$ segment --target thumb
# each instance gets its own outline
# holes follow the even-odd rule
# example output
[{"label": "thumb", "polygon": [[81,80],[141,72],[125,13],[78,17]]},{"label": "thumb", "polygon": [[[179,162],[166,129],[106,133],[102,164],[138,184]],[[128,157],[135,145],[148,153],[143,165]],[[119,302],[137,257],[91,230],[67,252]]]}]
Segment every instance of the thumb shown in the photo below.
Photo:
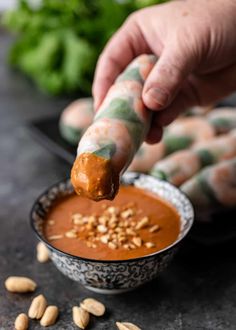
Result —
[{"label": "thumb", "polygon": [[156,64],[150,73],[144,85],[142,97],[144,102],[147,107],[153,110],[159,110],[169,105],[173,100],[177,94],[183,83],[186,78],[196,65],[196,60],[187,48],[180,47],[180,45],[172,46],[170,45],[165,48]]}]

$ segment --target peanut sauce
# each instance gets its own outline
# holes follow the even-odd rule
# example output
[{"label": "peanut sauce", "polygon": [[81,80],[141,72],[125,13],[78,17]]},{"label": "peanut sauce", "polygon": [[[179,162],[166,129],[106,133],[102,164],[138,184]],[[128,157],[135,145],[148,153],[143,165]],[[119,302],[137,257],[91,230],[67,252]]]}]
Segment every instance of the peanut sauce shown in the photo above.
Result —
[{"label": "peanut sauce", "polygon": [[88,198],[97,201],[103,199],[113,199],[118,191],[119,185],[119,178],[114,172],[111,165],[111,160],[103,158],[91,153],[84,153],[77,157],[72,168],[71,175],[71,181],[74,188],[77,194]]},{"label": "peanut sauce", "polygon": [[[172,244],[178,237],[180,230],[180,219],[176,210],[169,204],[152,193],[133,186],[121,186],[119,192],[113,201],[105,201],[95,202],[89,199],[73,194],[58,201],[49,212],[44,225],[44,235],[51,245],[62,251],[69,253],[76,256],[99,260],[125,260],[150,254],[160,250]],[[113,239],[118,239],[118,243],[112,245]],[[106,239],[109,235],[110,239]],[[104,240],[100,238],[104,236]]]}]

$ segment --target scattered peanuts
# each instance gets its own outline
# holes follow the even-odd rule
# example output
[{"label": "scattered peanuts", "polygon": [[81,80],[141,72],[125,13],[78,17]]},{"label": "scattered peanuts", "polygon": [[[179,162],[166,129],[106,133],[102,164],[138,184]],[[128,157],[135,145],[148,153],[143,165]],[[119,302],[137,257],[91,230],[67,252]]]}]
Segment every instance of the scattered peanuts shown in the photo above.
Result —
[{"label": "scattered peanuts", "polygon": [[63,235],[59,234],[58,235],[54,235],[47,237],[49,238],[47,239],[52,241],[53,240],[57,240],[63,238]]},{"label": "scattered peanuts", "polygon": [[24,277],[11,276],[6,279],[5,284],[6,289],[11,292],[20,293],[32,292],[36,290],[37,285],[32,279],[25,277]]},{"label": "scattered peanuts", "polygon": [[146,242],[145,245],[147,248],[151,248],[155,247],[155,244],[151,242]]},{"label": "scattered peanuts", "polygon": [[108,230],[109,229],[105,226],[101,224],[102,225],[98,225],[97,228],[98,232],[103,233],[103,234],[107,232]]},{"label": "scattered peanuts", "polygon": [[15,321],[14,325],[16,330],[27,330],[29,325],[29,323],[28,316],[26,314],[22,313],[20,314],[19,314],[15,320]]},{"label": "scattered peanuts", "polygon": [[77,238],[77,234],[75,230],[72,229],[72,230],[66,232],[65,235],[67,238]]},{"label": "scattered peanuts", "polygon": [[[137,208],[135,203],[128,203],[120,207],[116,206],[107,206],[105,203],[101,205],[101,214],[87,214],[75,213],[71,215],[71,222],[72,226],[71,229],[64,233],[64,237],[76,239],[84,240],[87,247],[94,249],[102,243],[106,245],[109,249],[114,250],[119,248],[127,250],[134,250],[143,246],[150,248],[155,247],[152,242],[147,242],[142,237],[144,232],[154,233],[160,230],[160,225],[151,223],[149,216],[143,215],[143,211]],[[63,238],[63,235],[59,234],[57,235],[53,235],[48,238],[50,240],[55,240]]]},{"label": "scattered peanuts", "polygon": [[92,298],[86,298],[80,303],[80,307],[87,311],[88,312],[96,316],[100,316],[104,315],[105,311],[105,306],[100,302]]},{"label": "scattered peanuts", "polygon": [[117,208],[113,206],[109,206],[111,207],[108,207],[106,211],[111,214],[113,215],[118,213],[118,208]]},{"label": "scattered peanuts", "polygon": [[142,241],[140,237],[133,237],[132,241],[137,247],[141,247],[142,243]]},{"label": "scattered peanuts", "polygon": [[116,325],[119,330],[140,330],[142,329],[137,326],[131,323],[127,322],[116,322]]},{"label": "scattered peanuts", "polygon": [[149,222],[149,220],[147,216],[143,218],[138,222],[138,224],[136,226],[136,230],[139,230],[147,226]]},{"label": "scattered peanuts", "polygon": [[[104,305],[99,301],[93,298],[85,298],[80,304],[80,306],[74,306],[72,309],[72,316],[74,324],[81,329],[85,329],[89,323],[90,319],[90,314],[99,317],[104,315],[106,309]],[[58,306],[51,305],[47,307],[47,302],[45,297],[41,294],[34,298],[30,306],[28,313],[29,317],[33,319],[40,319],[40,325],[44,327],[51,326],[55,324],[59,314]],[[15,330],[27,330],[29,326],[29,319],[27,315],[23,313],[20,313],[15,320]],[[137,326],[128,322],[116,322],[116,325],[119,330],[142,330]]]},{"label": "scattered peanuts", "polygon": [[28,312],[28,316],[32,319],[40,319],[43,315],[46,309],[47,303],[46,299],[41,293],[40,295],[34,298],[31,304]]},{"label": "scattered peanuts", "polygon": [[108,247],[113,250],[117,249],[117,245],[113,242],[108,242]]},{"label": "scattered peanuts", "polygon": [[130,250],[131,249],[136,249],[136,245],[131,243],[129,245]]},{"label": "scattered peanuts", "polygon": [[105,244],[107,244],[109,241],[109,236],[107,235],[102,236],[100,237],[100,241]]},{"label": "scattered peanuts", "polygon": [[125,219],[126,219],[132,216],[133,214],[134,216],[134,212],[133,209],[128,209],[122,212],[121,213],[121,217]]},{"label": "scattered peanuts", "polygon": [[123,247],[124,249],[129,250],[130,250],[129,244],[124,244]]},{"label": "scattered peanuts", "polygon": [[100,224],[105,226],[107,223],[109,219],[107,216],[100,216],[98,219],[98,221]]},{"label": "scattered peanuts", "polygon": [[127,228],[126,231],[127,235],[135,236],[136,234],[136,233],[133,229]]},{"label": "scattered peanuts", "polygon": [[[135,209],[135,204],[129,205],[129,207],[108,207],[103,204],[102,207],[103,211],[102,215],[93,214],[89,216],[78,213],[71,215],[71,229],[64,233],[52,235],[47,239],[52,240],[57,240],[65,237],[69,238],[84,239],[86,245],[90,248],[96,248],[98,244],[104,244],[109,248],[113,250],[122,248],[130,251],[141,247],[152,248],[156,246],[153,242],[147,241],[142,237],[142,233],[154,233],[160,230],[160,225],[152,223],[148,216],[144,216],[140,214],[139,210]],[[59,314],[58,306],[47,306],[46,298],[41,294],[33,299],[28,311],[28,316],[23,313],[18,315],[15,321],[15,330],[27,330],[29,326],[29,318],[39,320],[42,327],[50,326],[55,324]],[[106,308],[100,301],[92,298],[86,298],[79,305],[72,308],[72,315],[74,324],[81,329],[86,329],[90,320],[90,314],[98,317],[104,315]],[[37,285],[34,281],[26,277],[22,277],[10,276],[5,282],[6,289],[11,292],[32,292],[36,289]],[[49,252],[43,241],[37,244],[37,260],[42,263],[49,260]],[[116,325],[119,330],[142,330],[133,323],[126,322],[116,322]],[[55,224],[54,219],[47,220],[52,227]]]},{"label": "scattered peanuts", "polygon": [[82,219],[83,218],[82,214],[78,213],[76,213],[72,215],[72,221],[75,222]]},{"label": "scattered peanuts", "polygon": [[44,326],[45,327],[49,326],[54,325],[59,314],[59,311],[57,306],[54,306],[52,305],[47,307],[43,315],[41,320],[40,321],[40,325]]},{"label": "scattered peanuts", "polygon": [[37,249],[36,247],[37,253],[37,259],[40,263],[44,263],[48,261],[50,258],[49,251],[45,244],[43,242],[39,242],[37,245]]},{"label": "scattered peanuts", "polygon": [[98,246],[96,244],[91,242],[87,242],[87,246],[91,248],[95,248]]},{"label": "scattered peanuts", "polygon": [[153,233],[154,232],[158,231],[160,228],[161,227],[157,224],[155,225],[153,225],[149,230],[149,232]]},{"label": "scattered peanuts", "polygon": [[49,220],[48,221],[49,225],[52,226],[55,224],[55,221],[51,219]]},{"label": "scattered peanuts", "polygon": [[83,225],[84,223],[82,217],[81,219],[75,218],[73,221],[74,224],[77,225]]},{"label": "scattered peanuts", "polygon": [[90,318],[89,313],[87,311],[80,307],[76,306],[74,306],[72,310],[73,322],[74,320],[75,326],[76,324],[79,328],[84,329],[86,328],[89,322]]}]

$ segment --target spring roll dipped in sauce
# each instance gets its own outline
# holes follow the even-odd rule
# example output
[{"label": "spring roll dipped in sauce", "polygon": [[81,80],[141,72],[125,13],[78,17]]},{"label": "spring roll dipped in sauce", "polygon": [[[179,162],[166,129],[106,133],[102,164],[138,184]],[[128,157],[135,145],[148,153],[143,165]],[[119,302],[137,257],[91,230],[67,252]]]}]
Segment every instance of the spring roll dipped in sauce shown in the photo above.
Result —
[{"label": "spring roll dipped in sauce", "polygon": [[93,123],[87,130],[81,139],[78,147],[76,159],[71,172],[71,180],[75,190],[79,194],[94,200],[113,199],[118,191],[120,175],[124,172],[131,162],[136,152],[145,138],[150,125],[151,113],[146,109],[142,100],[142,91],[144,82],[157,60],[155,56],[151,55],[141,55],[135,59],[117,79],[108,92],[94,119]]}]

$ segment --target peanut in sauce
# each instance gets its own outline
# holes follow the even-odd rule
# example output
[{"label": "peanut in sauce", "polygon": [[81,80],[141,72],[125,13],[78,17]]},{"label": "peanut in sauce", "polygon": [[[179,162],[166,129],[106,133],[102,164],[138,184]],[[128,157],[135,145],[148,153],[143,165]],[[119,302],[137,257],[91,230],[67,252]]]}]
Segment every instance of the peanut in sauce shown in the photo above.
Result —
[{"label": "peanut in sauce", "polygon": [[[46,237],[52,245],[61,250],[76,256],[100,260],[125,260],[138,257],[149,254],[162,249],[173,243],[177,239],[180,229],[180,224],[179,215],[173,207],[153,194],[132,186],[121,186],[118,194],[113,201],[99,202],[95,202],[86,198],[74,194],[61,200],[52,207],[45,224],[44,233]],[[61,234],[62,238],[55,240],[50,240],[50,237],[54,237]],[[53,219],[54,225],[49,225],[48,221]]]}]

